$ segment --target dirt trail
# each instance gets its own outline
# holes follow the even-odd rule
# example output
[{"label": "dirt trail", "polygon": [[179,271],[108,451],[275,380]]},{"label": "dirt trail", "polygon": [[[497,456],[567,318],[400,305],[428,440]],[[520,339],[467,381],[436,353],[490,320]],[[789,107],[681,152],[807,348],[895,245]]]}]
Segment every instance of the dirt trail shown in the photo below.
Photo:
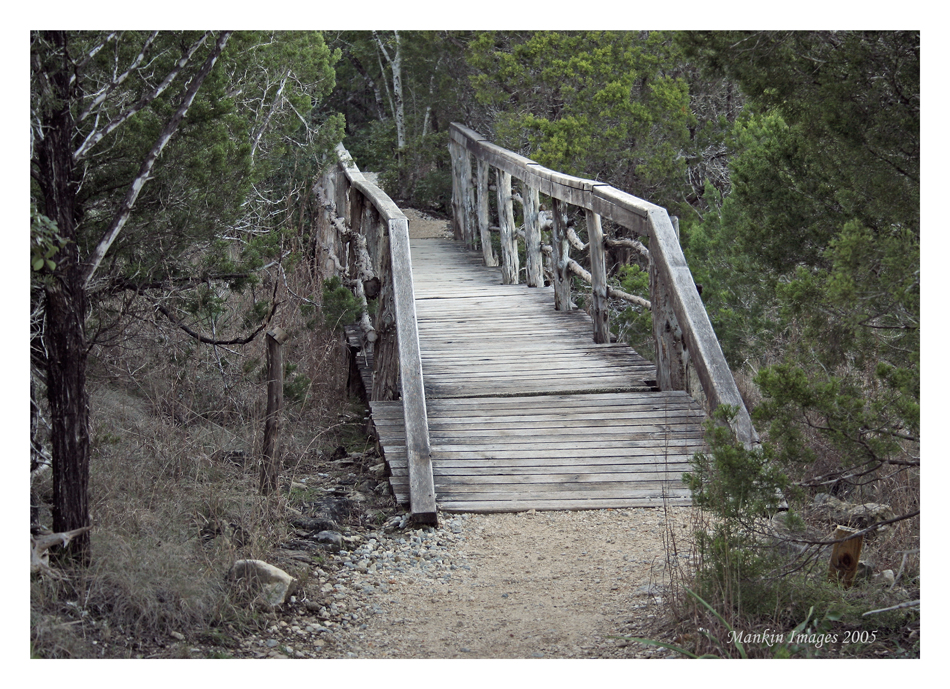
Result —
[{"label": "dirt trail", "polygon": [[466,522],[465,538],[454,557],[464,559],[471,568],[454,573],[450,583],[423,579],[401,581],[380,604],[381,610],[360,634],[358,658],[617,658],[665,656],[667,651],[618,639],[614,635],[650,635],[655,629],[668,577],[664,536],[668,527],[682,546],[689,532],[690,508],[642,508],[638,509],[474,515]]}]

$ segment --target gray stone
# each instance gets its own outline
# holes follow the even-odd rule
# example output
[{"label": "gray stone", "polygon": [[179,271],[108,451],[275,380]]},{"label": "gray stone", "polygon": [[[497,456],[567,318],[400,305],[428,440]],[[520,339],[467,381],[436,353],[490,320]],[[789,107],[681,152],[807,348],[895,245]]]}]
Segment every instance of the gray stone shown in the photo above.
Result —
[{"label": "gray stone", "polygon": [[322,531],[338,531],[339,527],[333,520],[325,518],[314,518],[301,515],[291,519],[290,522],[296,528],[312,533],[318,533]]},{"label": "gray stone", "polygon": [[343,537],[339,532],[326,530],[318,533],[316,537],[317,542],[324,544],[325,547],[332,552],[340,552],[343,544]]},{"label": "gray stone", "polygon": [[254,603],[267,610],[272,610],[285,603],[296,587],[298,581],[286,572],[261,560],[238,560],[232,566],[228,573],[227,578],[235,585],[243,586],[247,592],[255,596]]},{"label": "gray stone", "polygon": [[887,505],[876,503],[853,504],[840,500],[829,494],[821,493],[814,496],[813,505],[817,513],[835,523],[860,529],[866,528],[875,523],[891,519],[895,516],[893,510]]}]

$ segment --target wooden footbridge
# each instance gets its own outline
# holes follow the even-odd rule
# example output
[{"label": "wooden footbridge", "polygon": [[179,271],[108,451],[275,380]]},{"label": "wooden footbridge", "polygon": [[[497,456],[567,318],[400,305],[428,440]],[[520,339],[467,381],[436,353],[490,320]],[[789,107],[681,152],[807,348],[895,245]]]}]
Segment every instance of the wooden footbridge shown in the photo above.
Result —
[{"label": "wooden footbridge", "polygon": [[[693,453],[703,449],[702,423],[706,413],[722,403],[738,408],[732,429],[747,446],[758,441],[683,258],[670,217],[663,209],[606,185],[557,173],[491,144],[465,126],[451,125],[454,226],[456,240],[409,239],[407,218],[386,195],[363,177],[341,145],[338,164],[316,184],[325,212],[318,221],[318,240],[325,272],[340,275],[364,306],[359,326],[349,329],[355,377],[363,382],[395,495],[420,523],[435,523],[438,511],[507,511],[645,506],[690,501],[680,479]],[[652,310],[658,364],[647,361],[625,344],[610,342],[608,298],[625,299]],[[613,244],[632,248],[650,257],[651,301],[625,294],[607,285],[605,249]],[[590,314],[575,307],[571,300],[572,274],[591,282]],[[601,217],[649,239],[649,249],[639,241],[604,237]],[[569,205],[583,208],[588,241],[585,246],[567,222]],[[491,227],[489,173],[493,169],[498,227]],[[686,392],[691,367],[699,381],[701,404]],[[514,201],[522,205],[523,236],[514,225]],[[589,270],[569,256],[572,246],[587,258]],[[492,247],[491,231],[499,232],[500,258]],[[540,211],[541,193],[549,199],[552,213]],[[520,270],[519,240],[525,256],[525,271]],[[520,193],[512,193],[512,177],[520,181]]]}]

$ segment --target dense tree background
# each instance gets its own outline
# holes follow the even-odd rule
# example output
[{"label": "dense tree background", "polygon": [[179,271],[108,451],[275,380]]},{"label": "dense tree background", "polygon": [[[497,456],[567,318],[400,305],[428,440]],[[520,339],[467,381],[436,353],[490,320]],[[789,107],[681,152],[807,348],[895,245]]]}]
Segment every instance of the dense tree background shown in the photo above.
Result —
[{"label": "dense tree background", "polygon": [[873,465],[895,455],[914,462],[914,451],[901,443],[919,437],[920,233],[920,35],[906,32],[784,33],[759,34],[712,33],[683,35],[689,55],[717,73],[734,79],[751,102],[732,130],[731,192],[724,200],[713,193],[715,209],[690,240],[698,268],[716,288],[708,301],[729,341],[733,364],[750,355],[775,366],[761,370],[758,381],[767,399],[759,411],[761,421],[772,423],[771,439],[786,459],[814,457],[799,435],[802,428],[816,429],[847,465]]}]

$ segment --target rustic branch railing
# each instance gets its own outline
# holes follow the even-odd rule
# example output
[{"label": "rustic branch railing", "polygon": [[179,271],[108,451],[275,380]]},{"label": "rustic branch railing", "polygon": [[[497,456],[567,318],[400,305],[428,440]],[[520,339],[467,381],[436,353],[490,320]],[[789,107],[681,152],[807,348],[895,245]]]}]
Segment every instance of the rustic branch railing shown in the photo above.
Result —
[{"label": "rustic branch railing", "polygon": [[[415,305],[407,218],[387,195],[363,176],[344,147],[338,144],[336,151],[338,160],[317,183],[316,191],[324,210],[318,220],[316,248],[323,254],[321,269],[324,275],[339,274],[351,288],[364,307],[361,323],[365,345],[374,347],[375,370],[370,400],[403,400],[410,487],[410,508],[414,522],[435,525],[437,521],[430,444]],[[374,294],[378,289],[378,306],[374,322],[369,318],[366,297],[368,285]]]},{"label": "rustic branch railing", "polygon": [[[657,358],[657,383],[661,390],[685,390],[687,386],[687,363],[692,362],[706,398],[709,412],[726,403],[739,409],[732,426],[737,438],[749,448],[759,441],[696,288],[667,210],[610,186],[549,170],[529,159],[488,142],[476,132],[453,122],[448,133],[453,173],[453,226],[455,238],[475,250],[480,242],[487,265],[499,265],[492,253],[488,230],[489,167],[495,167],[503,280],[507,284],[518,283],[518,257],[512,203],[519,196],[511,193],[511,177],[521,182],[528,286],[544,286],[539,198],[540,192],[552,198],[551,253],[555,309],[570,310],[570,273],[581,275],[591,284],[591,309],[594,342],[610,342],[608,296],[631,297],[607,286],[605,245],[627,246],[650,258],[650,300],[632,300],[651,309]],[[572,240],[562,220],[566,203],[585,209],[591,267],[590,274],[569,257]],[[637,241],[604,238],[601,226],[602,217],[649,239],[649,250]],[[472,170],[473,156],[478,170],[473,183]]]}]

